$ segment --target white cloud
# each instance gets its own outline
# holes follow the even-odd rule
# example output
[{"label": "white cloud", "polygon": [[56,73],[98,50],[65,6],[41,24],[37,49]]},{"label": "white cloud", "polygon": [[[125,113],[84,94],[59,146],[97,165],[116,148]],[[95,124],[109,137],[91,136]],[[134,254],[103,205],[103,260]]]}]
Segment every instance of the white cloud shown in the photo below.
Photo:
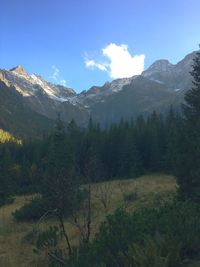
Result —
[{"label": "white cloud", "polygon": [[60,70],[54,65],[51,66],[53,72],[51,76],[49,77],[52,79],[58,84],[60,84],[64,86],[67,86],[67,81],[60,76]]},{"label": "white cloud", "polygon": [[51,78],[57,82],[58,81],[59,73],[60,72],[58,68],[54,65],[52,65],[53,75],[52,73]]},{"label": "white cloud", "polygon": [[93,59],[89,59],[87,58],[85,59],[85,63],[86,67],[93,68],[97,68],[102,71],[106,71],[109,75],[110,77],[115,79],[118,78],[126,78],[141,74],[144,69],[144,63],[145,55],[136,55],[132,56],[128,50],[128,45],[122,44],[123,45],[118,45],[114,43],[111,43],[102,49],[102,55],[106,57],[108,61],[106,63],[102,63],[98,62]]},{"label": "white cloud", "polygon": [[88,67],[95,68],[95,67],[101,70],[102,71],[107,71],[107,69],[105,65],[101,63],[98,63],[93,60],[86,59],[85,61],[86,67]]},{"label": "white cloud", "polygon": [[67,81],[63,79],[64,80],[60,80],[60,84],[64,86],[67,86]]}]

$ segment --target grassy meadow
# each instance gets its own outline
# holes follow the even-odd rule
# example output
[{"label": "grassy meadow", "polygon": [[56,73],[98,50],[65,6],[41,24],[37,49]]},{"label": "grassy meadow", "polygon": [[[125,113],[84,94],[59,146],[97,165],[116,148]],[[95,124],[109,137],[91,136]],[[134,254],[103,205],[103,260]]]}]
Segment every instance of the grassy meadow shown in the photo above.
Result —
[{"label": "grassy meadow", "polygon": [[[127,206],[126,208],[131,210],[140,205],[150,205],[164,199],[170,199],[176,191],[176,182],[174,177],[167,175],[158,174],[156,175],[146,175],[136,179],[122,180],[117,180],[109,182],[99,183],[92,185],[92,235],[94,235],[97,230],[99,225],[105,218],[105,216],[113,211],[121,205]],[[42,267],[49,266],[45,254],[41,255],[33,253],[34,245],[27,241],[27,234],[37,227],[44,228],[55,223],[52,218],[42,222],[39,226],[35,223],[21,223],[15,221],[12,216],[12,212],[19,208],[30,200],[33,196],[20,196],[15,199],[14,203],[4,206],[0,208],[0,266],[5,267]],[[77,227],[73,225],[72,220],[69,218],[66,222],[66,228],[69,234],[72,245],[76,246],[79,240],[79,231]],[[80,211],[78,216],[81,224],[83,210]]]}]

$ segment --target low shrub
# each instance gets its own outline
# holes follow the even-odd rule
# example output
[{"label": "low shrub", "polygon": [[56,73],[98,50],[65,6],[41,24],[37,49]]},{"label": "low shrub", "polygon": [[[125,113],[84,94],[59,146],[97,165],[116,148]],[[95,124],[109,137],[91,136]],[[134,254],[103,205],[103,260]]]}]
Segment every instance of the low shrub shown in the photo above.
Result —
[{"label": "low shrub", "polygon": [[[41,196],[35,196],[30,202],[25,204],[14,212],[12,214],[16,221],[34,221],[40,219],[43,215],[49,211],[49,215],[53,216],[56,214],[50,211],[52,210],[49,208],[49,204],[47,199],[46,199]],[[73,210],[77,210],[80,208],[81,204],[86,198],[88,194],[87,190],[79,190],[78,194],[76,196],[76,200],[75,204],[76,204],[73,208]],[[66,217],[71,215],[70,212],[70,210],[66,210],[64,216]]]},{"label": "low shrub", "polygon": [[0,198],[0,207],[4,205],[11,204],[14,202],[14,197],[9,196],[9,197],[4,198]]},{"label": "low shrub", "polygon": [[29,203],[24,204],[20,209],[18,209],[12,214],[16,221],[32,221],[37,220],[42,217],[47,210],[48,210],[48,206],[47,204],[42,197],[38,196],[34,197]]},{"label": "low shrub", "polygon": [[158,207],[148,208],[141,208],[132,213],[129,213],[122,209],[118,209],[113,215],[108,216],[106,221],[100,227],[99,231],[87,250],[87,252],[80,254],[79,259],[71,266],[82,267],[92,267],[96,266],[115,267],[145,267],[149,266],[154,267],[162,266],[169,267],[176,267],[183,266],[183,263],[189,260],[198,260],[200,257],[200,206],[187,202],[175,202],[167,203]]}]

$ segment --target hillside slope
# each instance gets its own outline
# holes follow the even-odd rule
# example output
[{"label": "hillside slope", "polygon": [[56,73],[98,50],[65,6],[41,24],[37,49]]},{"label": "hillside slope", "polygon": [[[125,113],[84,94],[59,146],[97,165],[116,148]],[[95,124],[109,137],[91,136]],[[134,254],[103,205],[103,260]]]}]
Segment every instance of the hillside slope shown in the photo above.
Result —
[{"label": "hillside slope", "polygon": [[3,82],[0,81],[0,115],[1,113],[0,120],[0,128],[1,128],[17,136],[22,137],[28,136],[33,137],[40,136],[52,128],[54,123],[53,121],[31,110],[23,100],[19,94],[10,87],[6,86]]}]

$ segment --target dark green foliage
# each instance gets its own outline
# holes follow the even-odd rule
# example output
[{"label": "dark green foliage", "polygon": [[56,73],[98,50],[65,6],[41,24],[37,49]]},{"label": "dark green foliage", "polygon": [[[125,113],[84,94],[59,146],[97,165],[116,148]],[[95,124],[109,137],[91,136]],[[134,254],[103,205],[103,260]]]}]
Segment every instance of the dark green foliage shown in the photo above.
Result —
[{"label": "dark green foliage", "polygon": [[[35,196],[30,202],[25,204],[19,209],[14,212],[13,213],[13,217],[18,221],[32,221],[39,220],[44,214],[49,213],[47,214],[52,216],[50,217],[55,217],[56,213],[56,210],[52,210],[49,205],[49,204],[45,199],[40,196]],[[81,190],[77,196],[76,201],[76,206],[74,206],[74,210],[76,210],[80,207],[80,203],[86,198],[87,194],[88,193],[84,190]],[[8,198],[6,203],[4,204],[8,204],[12,202],[13,200],[12,198]],[[69,214],[67,210],[64,214],[64,216],[68,216]]]},{"label": "dark green foliage", "polygon": [[56,209],[58,214],[67,215],[71,214],[76,207],[76,201],[78,194],[79,190],[79,186],[77,176],[75,170],[75,164],[74,151],[73,151],[70,143],[66,137],[66,135],[62,121],[58,118],[56,125],[55,130],[52,136],[52,140],[51,145],[49,151],[48,160],[46,166],[46,172],[42,194],[45,200],[48,202],[49,208],[53,210]]},{"label": "dark green foliage", "polygon": [[121,267],[134,266],[143,267],[152,266],[159,267],[157,266],[175,267],[182,266],[183,261],[197,259],[200,255],[199,251],[200,247],[200,210],[199,206],[185,202],[172,202],[156,208],[146,208],[140,209],[135,212],[130,214],[121,209],[116,211],[115,213],[107,218],[106,222],[101,225],[99,232],[90,246],[79,259],[75,266],[87,267],[98,266]]},{"label": "dark green foliage", "polygon": [[31,200],[31,201],[20,208],[13,213],[13,217],[18,221],[30,221],[39,220],[48,210],[48,203],[44,201],[45,200],[41,197],[36,197]]},{"label": "dark green foliage", "polygon": [[[57,198],[57,195],[52,193],[58,186],[62,190],[67,187],[70,187],[71,193],[65,194],[65,198],[71,199],[69,195],[77,195],[72,191],[77,189],[77,184],[88,182],[88,176],[90,176],[90,181],[95,182],[112,179],[127,178],[133,178],[149,172],[163,172],[174,173],[180,164],[180,150],[181,144],[184,149],[182,136],[184,131],[180,117],[174,114],[172,109],[168,116],[164,118],[155,112],[146,120],[141,116],[135,121],[131,121],[127,122],[122,120],[119,124],[113,125],[107,129],[102,129],[90,119],[90,121],[87,129],[79,129],[73,120],[67,127],[57,125],[52,133],[40,140],[23,140],[22,144],[10,142],[4,144],[0,144],[0,165],[1,171],[0,176],[3,193],[16,194],[41,193],[47,196],[49,193],[49,200],[55,203],[53,195]],[[65,186],[61,185],[59,177],[65,177],[62,182]],[[185,165],[195,164],[189,160]],[[3,183],[7,189],[3,190]]]},{"label": "dark green foliage", "polygon": [[128,249],[127,255],[121,255],[121,257],[125,266],[150,267],[159,267],[180,266],[179,261],[180,263],[180,248],[179,243],[173,240],[162,240],[161,238],[156,240],[155,239],[147,238],[142,245],[135,244],[130,246]]},{"label": "dark green foliage", "polygon": [[13,192],[13,188],[11,187],[15,186],[13,174],[13,170],[11,154],[10,147],[7,145],[0,145],[0,206],[6,204],[11,203],[12,201],[11,193],[12,194]]},{"label": "dark green foliage", "polygon": [[4,205],[11,204],[14,202],[14,198],[8,195],[3,193],[2,195],[2,192],[0,192],[0,207]]},{"label": "dark green foliage", "polygon": [[9,201],[10,190],[9,189],[9,183],[10,182],[6,181],[5,176],[4,177],[1,173],[0,176],[0,185],[1,183],[0,192],[0,206],[7,204]]},{"label": "dark green foliage", "polygon": [[49,258],[49,267],[53,267],[66,266],[64,261],[63,258],[67,256],[65,255],[63,255],[63,250],[59,248],[59,242],[61,241],[62,237],[62,232],[60,228],[56,226],[50,226],[48,229],[42,232],[39,232],[38,235],[36,243],[36,249],[34,249],[35,254],[36,253],[40,253],[43,249],[45,251]]},{"label": "dark green foliage", "polygon": [[47,230],[42,232],[38,234],[38,238],[36,244],[37,249],[43,249],[41,248],[51,247],[55,248],[58,244],[59,238],[60,240],[60,235],[59,228],[55,226],[50,226]]},{"label": "dark green foliage", "polygon": [[179,142],[179,151],[180,149],[178,164],[177,169],[177,173],[179,188],[180,197],[184,199],[189,199],[194,201],[200,203],[200,147],[200,52],[198,52],[194,60],[193,71],[190,73],[193,77],[193,88],[186,93],[185,98],[185,104],[183,105],[184,121],[183,130],[181,134],[181,142]]},{"label": "dark green foliage", "polygon": [[179,115],[174,113],[173,107],[171,107],[169,113],[166,118],[165,125],[165,143],[165,149],[164,156],[163,156],[165,164],[165,171],[166,173],[170,173],[170,172],[174,174],[176,173],[177,164],[179,164],[177,162],[179,158],[179,145],[181,141],[181,137],[183,130],[183,124],[182,119]]}]

